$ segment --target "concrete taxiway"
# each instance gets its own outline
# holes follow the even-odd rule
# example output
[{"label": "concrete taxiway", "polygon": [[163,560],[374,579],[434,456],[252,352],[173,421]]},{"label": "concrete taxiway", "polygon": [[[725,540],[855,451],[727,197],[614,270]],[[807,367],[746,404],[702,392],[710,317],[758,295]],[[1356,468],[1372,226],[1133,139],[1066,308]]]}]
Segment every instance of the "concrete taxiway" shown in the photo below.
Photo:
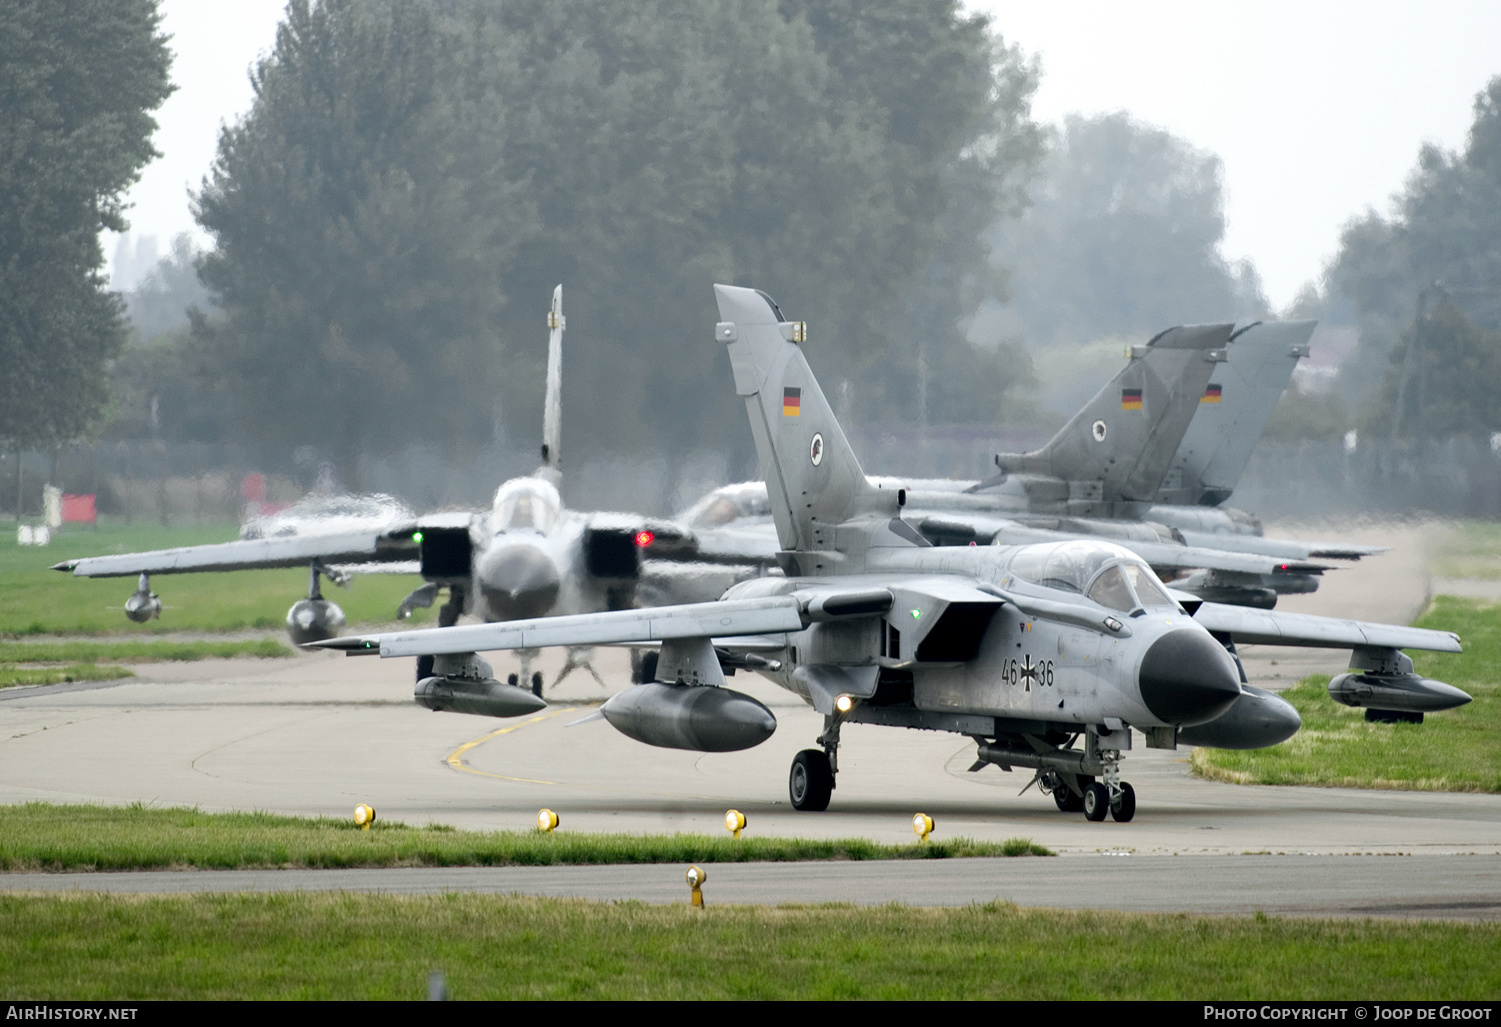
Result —
[{"label": "concrete taxiway", "polygon": [[[1393,857],[1140,856],[1127,859],[1096,857],[1083,869],[1083,859],[968,859],[933,862],[746,863],[710,864],[704,890],[710,904],[839,903],[879,905],[893,901],[930,906],[1008,901],[1024,906],[1237,915],[1261,912],[1269,915],[1420,918],[1483,921],[1501,919],[1501,856]],[[427,894],[455,891],[673,903],[688,898],[681,864],[579,867],[488,867],[315,870],[182,871],[0,875],[0,888],[43,892],[144,893],[339,891]]]},{"label": "concrete taxiway", "polygon": [[[135,680],[0,691],[0,801],[134,803],[346,816],[358,802],[371,803],[383,818],[482,829],[527,829],[544,805],[561,813],[563,830],[718,833],[727,807],[746,812],[752,833],[911,841],[911,814],[922,810],[936,819],[938,837],[1029,838],[1069,857],[1099,857],[1096,867],[1130,865],[1156,895],[1143,907],[1104,901],[1111,908],[1180,908],[1173,899],[1189,894],[1183,868],[1242,882],[1219,858],[1236,857],[1242,869],[1283,858],[1247,908],[1369,908],[1374,905],[1440,907],[1467,899],[1494,916],[1501,903],[1501,799],[1492,795],[1233,786],[1191,778],[1187,751],[1134,750],[1122,775],[1137,789],[1138,813],[1133,823],[1093,823],[1057,811],[1050,797],[1022,789],[1030,775],[988,768],[970,774],[974,745],[958,736],[855,725],[845,727],[838,789],[827,814],[799,814],[787,804],[786,775],[793,754],[813,743],[822,720],[795,697],[752,675],[739,674],[730,683],[770,705],[780,725],[768,743],[742,753],[704,754],[655,749],[629,740],[600,721],[578,724],[603,697],[628,683],[625,653],[599,649],[595,659],[608,688],[579,671],[551,691],[552,709],[512,721],[425,712],[411,703],[411,662],[308,652],[286,660],[238,660],[140,666]],[[1330,574],[1319,593],[1286,601],[1284,608],[1406,622],[1424,605],[1428,590],[1420,529],[1388,530],[1376,536],[1395,550]],[[1286,685],[1306,672],[1342,668],[1346,654],[1306,650],[1246,650],[1254,684]],[[1363,880],[1380,868],[1380,886],[1310,899],[1302,884],[1314,876]],[[1091,892],[1072,903],[1064,889],[1005,895],[1030,904],[1097,904]],[[1071,882],[1077,877],[1030,860],[1022,874]],[[899,888],[882,885],[878,900],[931,901]],[[933,864],[909,864],[897,874],[926,877]],[[550,683],[562,659],[551,652],[544,661]],[[1279,880],[1296,899],[1273,902]],[[1439,885],[1429,867],[1449,867]],[[715,881],[741,873],[722,866]],[[1429,864],[1437,854],[1467,857]],[[24,886],[13,874],[0,887]],[[1216,857],[1185,864],[1182,856]]]}]

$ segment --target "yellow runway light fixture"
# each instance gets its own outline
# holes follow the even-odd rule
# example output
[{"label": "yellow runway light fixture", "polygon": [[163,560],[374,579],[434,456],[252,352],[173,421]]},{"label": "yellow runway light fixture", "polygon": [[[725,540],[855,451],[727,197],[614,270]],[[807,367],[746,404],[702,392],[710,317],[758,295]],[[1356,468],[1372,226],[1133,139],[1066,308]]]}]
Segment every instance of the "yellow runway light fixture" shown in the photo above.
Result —
[{"label": "yellow runway light fixture", "polygon": [[726,812],[724,819],[725,829],[732,832],[734,839],[739,839],[742,831],[746,826],[747,820],[744,814],[737,810],[731,809]]},{"label": "yellow runway light fixture", "polygon": [[363,830],[369,830],[371,826],[376,820],[376,812],[371,806],[362,803],[356,806],[354,812],[354,822]]},{"label": "yellow runway light fixture", "polygon": [[690,906],[697,908],[703,908],[704,904],[701,887],[707,877],[706,872],[698,866],[694,865],[688,868],[686,875],[687,882],[691,890],[690,899]]},{"label": "yellow runway light fixture", "polygon": [[912,819],[912,829],[914,834],[918,836],[921,842],[927,842],[935,826],[934,820],[925,813],[916,813]]},{"label": "yellow runway light fixture", "polygon": [[537,820],[537,826],[540,831],[551,833],[558,827],[560,821],[558,814],[548,808],[544,808],[538,811]]}]

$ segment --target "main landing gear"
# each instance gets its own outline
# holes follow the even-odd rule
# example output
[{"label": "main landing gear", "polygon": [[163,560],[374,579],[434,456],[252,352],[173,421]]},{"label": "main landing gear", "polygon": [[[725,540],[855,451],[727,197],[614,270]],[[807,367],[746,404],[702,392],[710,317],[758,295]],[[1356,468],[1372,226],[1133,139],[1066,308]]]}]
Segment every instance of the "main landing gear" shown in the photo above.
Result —
[{"label": "main landing gear", "polygon": [[1136,801],[1133,787],[1127,782],[1116,780],[1115,787],[1111,787],[1107,767],[1107,781],[1101,782],[1088,775],[1070,775],[1072,782],[1056,771],[1046,770],[1040,772],[1037,779],[1043,790],[1051,793],[1057,807],[1061,812],[1070,813],[1082,812],[1087,820],[1094,822],[1103,821],[1108,813],[1117,822],[1129,822],[1135,815]]},{"label": "main landing gear", "polygon": [[1091,784],[1085,789],[1081,800],[1082,810],[1088,820],[1095,822],[1103,821],[1108,811],[1117,822],[1128,822],[1134,817],[1135,807],[1134,791],[1129,783],[1121,782],[1119,786],[1120,790],[1116,796],[1112,796],[1110,790],[1105,784],[1097,782]]},{"label": "main landing gear", "polygon": [[827,809],[834,789],[837,770],[837,752],[839,741],[840,714],[826,716],[824,733],[816,740],[823,748],[803,750],[794,757],[789,774],[789,796],[793,807],[800,811],[823,811]]},{"label": "main landing gear", "polygon": [[1085,744],[1082,750],[1072,747],[1079,735],[1059,731],[1036,735],[1021,735],[989,739],[976,736],[977,760],[970,770],[975,772],[988,764],[996,764],[1006,771],[1015,766],[1035,768],[1036,774],[1026,787],[1036,783],[1044,793],[1051,794],[1059,811],[1070,813],[1082,812],[1088,821],[1101,822],[1108,815],[1123,823],[1132,820],[1136,811],[1135,791],[1130,784],[1120,780],[1122,749],[1130,749],[1129,727],[1122,725],[1114,728],[1088,726],[1083,733]]},{"label": "main landing gear", "polygon": [[[531,674],[530,684],[530,688],[533,694],[539,698],[542,698],[543,680],[543,676],[541,672],[535,672]],[[520,687],[520,676],[515,673],[508,674],[507,683],[514,687]]]}]

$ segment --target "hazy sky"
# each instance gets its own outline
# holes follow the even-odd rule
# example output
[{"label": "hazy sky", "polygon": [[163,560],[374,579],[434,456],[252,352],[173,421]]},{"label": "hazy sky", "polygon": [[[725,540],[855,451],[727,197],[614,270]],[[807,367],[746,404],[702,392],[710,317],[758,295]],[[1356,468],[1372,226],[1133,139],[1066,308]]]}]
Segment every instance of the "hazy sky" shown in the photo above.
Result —
[{"label": "hazy sky", "polygon": [[1453,150],[1463,147],[1475,96],[1501,69],[1501,4],[1493,0],[1296,0],[1133,0],[1124,3],[1095,0],[973,0],[971,8],[990,12],[1004,37],[1041,58],[1043,74],[1033,110],[1037,120],[1057,120],[1069,112],[1097,113],[1124,110],[1140,120],[1162,127],[1223,158],[1227,214],[1226,257],[1253,259],[1274,305],[1284,307],[1336,252],[1341,226],[1371,206],[1384,215],[1416,163],[1419,147],[1425,140]]},{"label": "hazy sky", "polygon": [[[1112,0],[971,0],[969,7],[990,12],[1005,38],[1040,58],[1044,74],[1033,111],[1038,120],[1053,121],[1070,112],[1096,113],[1120,110],[1175,133],[1224,159],[1228,220],[1225,256],[1254,260],[1274,304],[1284,306],[1336,251],[1340,226],[1371,205],[1383,213],[1413,167],[1422,141],[1462,147],[1474,96],[1501,67],[1501,3],[1496,0],[1363,0],[1218,0]],[[163,153],[129,195],[133,236],[155,235],[162,253],[178,232],[197,232],[188,207],[188,189],[197,189],[213,158],[219,127],[245,112],[251,101],[246,71],[257,56],[270,51],[284,0],[165,0],[165,29],[173,36],[175,92],[158,113],[157,149]],[[106,238],[105,253],[115,254],[115,239]]]}]

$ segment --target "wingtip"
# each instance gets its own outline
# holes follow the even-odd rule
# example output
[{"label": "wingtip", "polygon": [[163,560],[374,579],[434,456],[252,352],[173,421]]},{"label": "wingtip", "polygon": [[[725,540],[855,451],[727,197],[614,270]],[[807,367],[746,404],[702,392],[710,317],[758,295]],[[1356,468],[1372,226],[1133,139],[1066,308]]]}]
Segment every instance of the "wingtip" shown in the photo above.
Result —
[{"label": "wingtip", "polygon": [[380,643],[379,636],[344,636],[304,644],[303,648],[313,648],[343,651],[348,655],[380,655]]}]

